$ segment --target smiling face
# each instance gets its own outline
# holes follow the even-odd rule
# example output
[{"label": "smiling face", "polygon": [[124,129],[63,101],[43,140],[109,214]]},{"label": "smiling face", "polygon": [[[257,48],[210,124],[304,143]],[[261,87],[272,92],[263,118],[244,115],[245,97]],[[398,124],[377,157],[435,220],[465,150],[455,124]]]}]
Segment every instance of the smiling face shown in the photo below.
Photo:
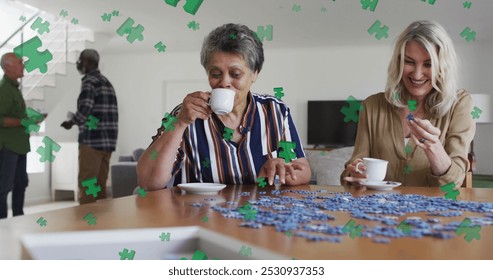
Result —
[{"label": "smiling face", "polygon": [[236,92],[234,110],[239,106],[242,108],[246,105],[246,100],[252,84],[257,79],[257,72],[253,72],[248,66],[247,62],[240,56],[236,54],[221,52],[216,52],[212,54],[206,69],[208,77],[209,83],[212,89],[219,88],[226,88],[234,90]]},{"label": "smiling face", "polygon": [[429,54],[422,44],[416,41],[410,41],[406,44],[404,62],[402,80],[407,90],[413,99],[422,100],[433,89],[432,82],[432,69],[431,59]]}]

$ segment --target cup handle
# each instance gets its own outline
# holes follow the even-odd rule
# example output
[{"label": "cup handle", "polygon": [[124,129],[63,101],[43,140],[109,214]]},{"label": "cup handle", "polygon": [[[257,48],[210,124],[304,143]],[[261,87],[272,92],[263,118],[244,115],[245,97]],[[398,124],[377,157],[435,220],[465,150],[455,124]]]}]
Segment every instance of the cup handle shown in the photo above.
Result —
[{"label": "cup handle", "polygon": [[364,163],[362,162],[358,162],[355,167],[355,171],[360,174],[363,174],[363,170],[362,172],[359,168],[360,165],[364,165]]}]

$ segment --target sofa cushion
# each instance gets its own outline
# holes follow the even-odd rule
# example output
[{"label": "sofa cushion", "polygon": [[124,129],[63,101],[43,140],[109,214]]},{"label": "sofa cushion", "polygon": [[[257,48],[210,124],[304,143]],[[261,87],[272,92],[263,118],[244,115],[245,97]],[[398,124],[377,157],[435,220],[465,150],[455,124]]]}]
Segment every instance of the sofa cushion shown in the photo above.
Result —
[{"label": "sofa cushion", "polygon": [[134,150],[132,154],[133,158],[133,161],[138,161],[144,152],[145,150],[141,148]]},{"label": "sofa cushion", "polygon": [[354,147],[346,147],[332,150],[328,151],[314,150],[305,150],[306,155],[312,171],[312,178],[316,183],[318,185],[340,185],[340,175],[344,169],[344,165],[351,157]]}]

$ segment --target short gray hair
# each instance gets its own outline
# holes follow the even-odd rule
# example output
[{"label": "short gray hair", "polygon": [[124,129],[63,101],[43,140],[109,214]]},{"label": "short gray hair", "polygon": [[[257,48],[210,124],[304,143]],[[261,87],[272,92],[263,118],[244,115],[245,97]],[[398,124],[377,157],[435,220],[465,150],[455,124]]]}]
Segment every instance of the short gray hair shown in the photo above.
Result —
[{"label": "short gray hair", "polygon": [[212,54],[217,51],[236,54],[240,55],[247,63],[249,68],[254,72],[260,72],[262,68],[264,60],[264,56],[262,43],[256,34],[245,25],[235,24],[230,23],[218,27],[209,34],[204,40],[201,51],[201,63],[205,69],[207,68]]},{"label": "short gray hair", "polygon": [[96,65],[96,67],[99,63],[99,59],[100,60],[99,54],[96,50],[92,49],[86,49],[81,52],[80,57],[85,59],[90,62]]},{"label": "short gray hair", "polygon": [[0,65],[3,70],[7,65],[12,63],[13,53],[11,52],[9,53],[7,53],[3,54],[0,60]]}]

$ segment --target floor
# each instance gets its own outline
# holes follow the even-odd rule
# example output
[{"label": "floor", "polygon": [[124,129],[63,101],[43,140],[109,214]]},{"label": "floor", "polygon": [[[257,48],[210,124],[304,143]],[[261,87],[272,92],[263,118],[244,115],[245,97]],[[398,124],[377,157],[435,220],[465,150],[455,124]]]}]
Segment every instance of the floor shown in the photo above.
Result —
[{"label": "floor", "polygon": [[[26,215],[33,214],[50,211],[60,209],[77,206],[79,205],[79,203],[72,200],[73,201],[59,201],[42,204],[30,205],[25,205],[24,210],[24,214]],[[8,217],[12,217],[12,212],[9,208]]]}]

